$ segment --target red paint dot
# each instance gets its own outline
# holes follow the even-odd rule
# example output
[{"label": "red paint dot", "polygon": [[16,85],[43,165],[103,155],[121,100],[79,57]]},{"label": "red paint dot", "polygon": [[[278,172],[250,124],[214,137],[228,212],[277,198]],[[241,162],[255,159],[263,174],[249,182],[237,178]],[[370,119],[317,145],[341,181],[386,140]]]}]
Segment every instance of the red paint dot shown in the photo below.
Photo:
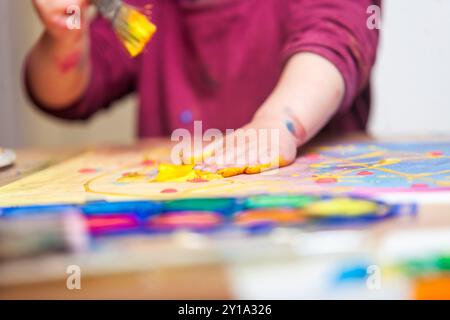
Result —
[{"label": "red paint dot", "polygon": [[141,165],[146,166],[155,166],[157,162],[153,160],[145,160],[141,162]]},{"label": "red paint dot", "polygon": [[62,61],[60,63],[58,66],[61,72],[64,73],[68,72],[69,71],[75,67],[78,66],[81,60],[82,56],[82,52],[77,51],[69,55]]},{"label": "red paint dot", "polygon": [[205,183],[209,181],[201,178],[193,178],[195,179],[188,180],[188,182],[195,183]]},{"label": "red paint dot", "polygon": [[432,156],[437,156],[435,157],[443,156],[443,152],[439,151],[435,151],[428,153]]},{"label": "red paint dot", "polygon": [[91,168],[82,168],[84,169],[80,169],[78,172],[81,174],[90,174],[97,173],[98,171],[97,169]]},{"label": "red paint dot", "polygon": [[360,172],[356,175],[363,176],[367,176],[372,175],[375,173],[368,171],[362,171]]},{"label": "red paint dot", "polygon": [[176,193],[179,191],[176,189],[165,189],[161,191],[161,193],[168,194],[172,193]]},{"label": "red paint dot", "polygon": [[321,178],[316,180],[316,183],[321,184],[327,184],[336,183],[338,180],[335,178]]},{"label": "red paint dot", "polygon": [[320,154],[317,154],[313,153],[311,154],[307,154],[303,157],[309,160],[316,160],[320,158]]},{"label": "red paint dot", "polygon": [[415,189],[424,188],[428,188],[428,185],[423,183],[416,183],[418,184],[414,184],[410,186]]}]

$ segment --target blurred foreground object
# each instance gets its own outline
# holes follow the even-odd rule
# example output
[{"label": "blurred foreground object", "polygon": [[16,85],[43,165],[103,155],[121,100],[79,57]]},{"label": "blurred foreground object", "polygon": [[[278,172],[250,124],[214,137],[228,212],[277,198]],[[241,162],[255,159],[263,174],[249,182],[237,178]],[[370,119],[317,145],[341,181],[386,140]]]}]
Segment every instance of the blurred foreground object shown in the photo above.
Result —
[{"label": "blurred foreground object", "polygon": [[16,157],[15,153],[11,150],[7,149],[2,149],[0,146],[0,168],[6,167],[12,165],[15,161]]}]

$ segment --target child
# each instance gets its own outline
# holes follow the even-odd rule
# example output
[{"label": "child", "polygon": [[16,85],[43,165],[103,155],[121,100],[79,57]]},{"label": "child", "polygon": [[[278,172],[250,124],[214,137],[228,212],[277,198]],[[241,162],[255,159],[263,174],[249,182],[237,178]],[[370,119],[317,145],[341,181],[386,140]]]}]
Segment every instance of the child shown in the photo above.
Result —
[{"label": "child", "polygon": [[[370,102],[369,78],[375,59],[379,31],[367,28],[367,8],[372,4],[380,5],[380,1],[360,0],[152,0],[152,22],[157,25],[158,31],[142,55],[134,59],[129,57],[105,20],[97,17],[91,22],[87,21],[88,0],[32,0],[45,27],[45,31],[30,53],[26,66],[26,82],[29,95],[42,110],[61,118],[85,120],[101,109],[127,94],[136,91],[139,96],[139,137],[170,135],[177,128],[192,129],[194,120],[201,120],[203,128],[234,129],[278,129],[280,143],[277,152],[282,160],[281,165],[292,163],[299,147],[323,129],[329,132],[341,133],[366,129]],[[69,30],[66,26],[66,9],[74,3],[82,8],[82,30]],[[246,163],[238,173],[256,173],[264,162],[257,158],[256,162]],[[256,151],[247,146],[238,145],[233,152],[243,156]],[[149,0],[129,1],[142,9]],[[224,146],[221,140],[214,144]]]}]

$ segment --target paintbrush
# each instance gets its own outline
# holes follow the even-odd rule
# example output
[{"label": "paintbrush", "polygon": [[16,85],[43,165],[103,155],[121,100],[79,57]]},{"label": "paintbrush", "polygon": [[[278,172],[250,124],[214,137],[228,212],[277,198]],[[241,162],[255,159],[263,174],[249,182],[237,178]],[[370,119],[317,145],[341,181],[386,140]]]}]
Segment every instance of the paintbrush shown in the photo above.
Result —
[{"label": "paintbrush", "polygon": [[92,2],[97,8],[101,15],[110,21],[113,27],[115,32],[131,56],[134,57],[141,53],[156,31],[156,26],[150,22],[148,18],[136,8],[130,5],[125,3],[121,0],[92,0]]}]

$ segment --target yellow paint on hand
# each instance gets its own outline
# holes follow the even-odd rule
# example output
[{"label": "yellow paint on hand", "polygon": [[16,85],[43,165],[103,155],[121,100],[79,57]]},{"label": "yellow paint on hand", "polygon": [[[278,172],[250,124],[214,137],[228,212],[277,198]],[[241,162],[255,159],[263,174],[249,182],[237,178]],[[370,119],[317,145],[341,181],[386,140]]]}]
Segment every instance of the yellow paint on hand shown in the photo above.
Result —
[{"label": "yellow paint on hand", "polygon": [[271,164],[265,164],[263,165],[249,166],[245,169],[245,173],[248,174],[257,174],[262,172],[265,171],[269,170],[271,168]]},{"label": "yellow paint on hand", "polygon": [[258,174],[262,172],[277,168],[286,166],[290,164],[291,163],[286,161],[282,158],[279,158],[277,163],[260,164],[258,165],[239,167],[224,168],[219,170],[218,171],[217,173],[221,175],[226,178],[226,177],[230,177],[242,174]]},{"label": "yellow paint on hand", "polygon": [[239,168],[235,167],[231,167],[233,168],[226,168],[218,170],[218,174],[225,178],[234,176],[242,174],[245,172],[245,168],[243,167]]},{"label": "yellow paint on hand", "polygon": [[194,169],[194,165],[180,165],[166,164],[162,164],[158,166],[158,173],[157,177],[152,182],[185,182],[193,180],[200,179],[210,181],[220,179],[223,177],[221,175]]},{"label": "yellow paint on hand", "polygon": [[230,177],[242,174],[250,174],[248,175],[254,174],[258,174],[271,168],[271,164],[266,164],[262,165],[259,165],[242,167],[238,168],[238,167],[225,168],[218,171],[218,174],[222,175],[224,177]]},{"label": "yellow paint on hand", "polygon": [[322,217],[341,216],[361,216],[377,212],[378,208],[377,204],[369,201],[363,200],[352,199],[344,198],[337,198],[335,199],[326,200],[318,202],[312,204],[306,208],[306,214],[312,216]]}]

